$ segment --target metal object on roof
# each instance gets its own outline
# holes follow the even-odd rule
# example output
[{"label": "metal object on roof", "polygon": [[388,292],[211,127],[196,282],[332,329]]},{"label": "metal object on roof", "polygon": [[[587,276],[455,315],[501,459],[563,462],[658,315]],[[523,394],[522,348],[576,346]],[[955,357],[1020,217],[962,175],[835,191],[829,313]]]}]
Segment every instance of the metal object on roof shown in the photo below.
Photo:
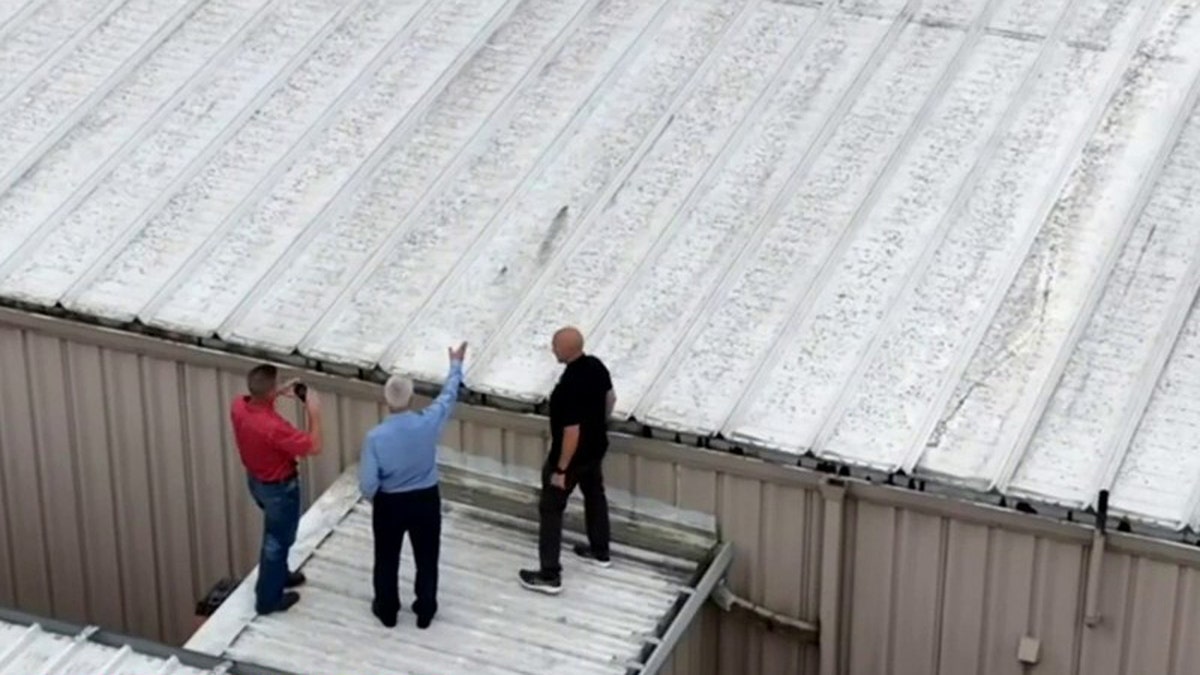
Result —
[{"label": "metal object on roof", "polygon": [[1193,441],[1200,424],[1196,298],[1200,290],[1200,197],[1191,178],[1200,162],[1200,13],[1189,0],[693,0],[129,0],[14,3],[0,12],[0,135],[0,299],[352,368],[397,370],[432,383],[443,375],[444,345],[467,339],[476,347],[466,378],[476,392],[523,402],[541,401],[559,371],[545,346],[554,327],[577,323],[614,372],[621,415],[657,430],[716,438],[792,459],[806,454],[880,473],[902,472],[979,496],[994,493],[1070,509],[1087,509],[1101,489],[1111,490],[1113,514],[1173,529],[1200,525],[1200,458]]},{"label": "metal object on roof", "polygon": [[16,611],[0,609],[0,675],[15,675],[288,675],[276,670],[238,663],[147,641],[108,633],[93,626],[86,627],[76,626],[60,621],[35,617]]},{"label": "metal object on roof", "polygon": [[[400,673],[439,675],[455,673],[654,673],[660,667],[728,567],[732,553],[728,544],[718,545],[712,532],[669,507],[625,506],[619,493],[613,503],[614,566],[603,570],[564,553],[564,592],[556,598],[526,591],[516,583],[516,570],[536,562],[536,490],[511,474],[501,479],[455,463],[456,454],[447,451],[442,470],[443,516],[438,615],[430,629],[416,630],[411,612],[402,610],[398,627],[385,629],[371,613],[373,551],[370,506],[358,493],[355,469],[347,470],[303,517],[292,562],[307,574],[301,602],[285,613],[259,617],[253,610],[253,587],[258,572],[252,573],[187,643],[189,649],[300,673]],[[401,562],[401,596],[410,598],[414,569],[409,546]],[[579,503],[568,510],[568,522],[583,530]],[[568,531],[567,542],[583,540]]]}]

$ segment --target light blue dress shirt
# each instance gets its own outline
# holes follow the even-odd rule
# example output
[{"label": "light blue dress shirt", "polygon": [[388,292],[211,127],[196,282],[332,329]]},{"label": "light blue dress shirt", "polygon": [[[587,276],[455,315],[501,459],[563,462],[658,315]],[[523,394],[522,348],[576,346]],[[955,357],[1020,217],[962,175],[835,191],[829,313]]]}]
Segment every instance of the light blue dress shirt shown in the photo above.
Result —
[{"label": "light blue dress shirt", "polygon": [[432,487],[438,483],[437,448],[445,425],[453,410],[462,378],[462,361],[454,361],[439,396],[428,406],[421,411],[406,411],[392,414],[368,432],[363,444],[359,476],[361,493],[368,499],[373,499],[377,492],[392,493],[406,492]]}]

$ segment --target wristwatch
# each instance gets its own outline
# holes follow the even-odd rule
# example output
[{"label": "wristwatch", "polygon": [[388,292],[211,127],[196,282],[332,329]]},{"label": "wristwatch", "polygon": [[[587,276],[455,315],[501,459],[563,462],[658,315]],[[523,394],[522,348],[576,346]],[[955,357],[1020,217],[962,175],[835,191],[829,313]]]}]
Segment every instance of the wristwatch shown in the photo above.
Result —
[{"label": "wristwatch", "polygon": [[555,467],[553,471],[554,474],[561,475],[565,475],[566,471],[566,470],[561,468]]}]

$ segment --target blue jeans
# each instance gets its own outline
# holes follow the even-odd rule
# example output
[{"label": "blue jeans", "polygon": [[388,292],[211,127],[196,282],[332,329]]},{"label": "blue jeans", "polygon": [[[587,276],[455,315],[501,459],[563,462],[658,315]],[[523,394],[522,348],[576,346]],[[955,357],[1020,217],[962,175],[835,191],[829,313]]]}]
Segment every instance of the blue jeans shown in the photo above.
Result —
[{"label": "blue jeans", "polygon": [[256,587],[256,610],[260,613],[270,612],[280,605],[288,575],[288,552],[294,543],[299,522],[301,505],[299,481],[295,479],[282,483],[268,484],[249,476],[248,481],[250,492],[255,502],[264,514],[264,525],[259,567],[259,575]]}]

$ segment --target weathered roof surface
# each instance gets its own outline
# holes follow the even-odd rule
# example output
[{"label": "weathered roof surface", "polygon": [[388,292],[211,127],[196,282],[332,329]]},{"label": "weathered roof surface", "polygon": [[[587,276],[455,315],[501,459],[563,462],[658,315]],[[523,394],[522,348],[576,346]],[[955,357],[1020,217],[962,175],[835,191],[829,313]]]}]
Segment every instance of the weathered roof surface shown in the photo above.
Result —
[{"label": "weathered roof surface", "polygon": [[1200,68],[1200,12],[1190,0],[31,0],[0,7],[0,297],[351,366],[401,371],[440,381],[445,345],[466,337],[475,347],[467,382],[476,391],[527,401],[542,398],[558,372],[544,345],[555,325],[576,322],[615,372],[621,414],[655,427],[924,477],[961,488],[1084,509],[1108,488],[1114,509],[1162,527],[1199,525],[1200,315],[1193,311],[1200,282],[1197,79]]},{"label": "weathered roof surface", "polygon": [[[521,589],[516,580],[517,570],[537,564],[535,489],[443,466],[443,519],[439,574],[439,613],[430,629],[418,630],[406,605],[396,628],[386,629],[371,614],[373,550],[369,502],[360,501],[353,468],[341,477],[303,517],[292,563],[308,576],[300,603],[284,614],[256,616],[252,607],[256,574],[251,574],[187,643],[188,649],[299,673],[443,675],[457,673],[638,673],[655,648],[654,643],[682,613],[681,605],[708,566],[708,554],[716,543],[711,534],[681,522],[654,529],[649,512],[629,521],[618,505],[614,511],[615,539],[620,542],[632,529],[641,531],[635,537],[665,547],[659,552],[628,543],[614,546],[613,568],[601,570],[564,553],[564,591],[555,598]],[[408,545],[401,556],[401,602],[411,603],[414,566]],[[578,521],[578,504],[569,513]]]},{"label": "weathered roof surface", "polygon": [[191,675],[285,675],[278,671],[231,663],[169,647],[131,638],[127,641],[101,632],[94,627],[69,628],[61,622],[30,617],[8,610],[0,610],[0,675],[13,675]]}]

